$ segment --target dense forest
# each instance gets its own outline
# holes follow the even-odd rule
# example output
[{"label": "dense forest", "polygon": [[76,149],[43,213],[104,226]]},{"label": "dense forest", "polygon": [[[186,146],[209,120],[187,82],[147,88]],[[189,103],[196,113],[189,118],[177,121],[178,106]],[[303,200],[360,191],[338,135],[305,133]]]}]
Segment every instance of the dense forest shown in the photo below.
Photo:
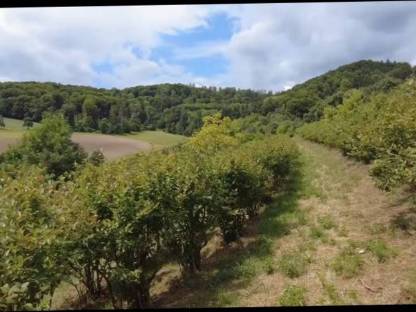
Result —
[{"label": "dense forest", "polygon": [[98,131],[105,133],[126,133],[132,131],[162,129],[168,132],[189,135],[202,126],[202,117],[218,112],[233,118],[249,115],[255,107],[260,104],[267,95],[249,90],[237,90],[233,88],[199,88],[178,84],[163,84],[159,85],[134,87],[121,90],[114,89],[110,90],[46,83],[27,82],[21,83],[0,83],[0,115],[13,118],[40,121],[45,112],[60,112],[75,131],[89,132]]},{"label": "dense forest", "polygon": [[89,87],[62,85],[54,83],[38,83],[34,82],[14,83],[10,82],[0,83],[0,115],[13,118],[40,121],[44,112],[61,112],[73,130],[86,132],[99,131],[103,133],[123,133],[134,131],[160,129],[173,133],[189,135],[201,127],[203,117],[219,112],[223,115],[234,119],[248,117],[242,124],[247,131],[258,131],[272,133],[276,131],[285,132],[304,123],[319,120],[323,115],[325,107],[341,105],[345,93],[352,89],[361,89],[364,93],[384,92],[396,86],[409,77],[415,71],[408,63],[364,61],[360,61],[339,68],[295,86],[291,90],[277,93],[262,93],[249,90],[238,90],[234,88],[196,87],[178,84],[164,84],[149,86],[140,86],[118,90],[97,89]]}]

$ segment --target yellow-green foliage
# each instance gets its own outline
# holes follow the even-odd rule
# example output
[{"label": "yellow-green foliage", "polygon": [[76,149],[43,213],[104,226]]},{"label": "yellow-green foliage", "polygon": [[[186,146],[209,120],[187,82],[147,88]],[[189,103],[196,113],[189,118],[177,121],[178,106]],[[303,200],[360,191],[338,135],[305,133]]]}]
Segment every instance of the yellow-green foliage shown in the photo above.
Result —
[{"label": "yellow-green foliage", "polygon": [[283,292],[279,299],[279,304],[283,306],[304,306],[305,304],[305,299],[306,289],[302,287],[294,286],[296,285],[292,285],[287,287],[286,287]]},{"label": "yellow-green foliage", "polygon": [[59,283],[61,270],[55,256],[58,251],[56,244],[58,238],[56,226],[57,211],[53,208],[54,192],[54,184],[46,179],[43,172],[39,168],[25,166],[21,171],[16,170],[10,174],[3,171],[0,175],[0,252],[1,256],[0,267],[0,310],[31,309],[38,308],[44,296],[52,293]]},{"label": "yellow-green foliage", "polygon": [[224,147],[238,146],[239,141],[232,135],[231,120],[229,117],[221,118],[221,114],[217,113],[217,114],[210,116],[204,117],[204,125],[202,129],[194,136],[189,140],[188,145],[198,152],[205,152],[203,153],[215,152]]}]

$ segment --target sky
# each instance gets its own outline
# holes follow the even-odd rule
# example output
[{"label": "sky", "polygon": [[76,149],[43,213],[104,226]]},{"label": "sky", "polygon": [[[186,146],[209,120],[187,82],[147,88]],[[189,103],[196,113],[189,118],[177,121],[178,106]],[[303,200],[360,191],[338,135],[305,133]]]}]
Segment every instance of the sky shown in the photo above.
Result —
[{"label": "sky", "polygon": [[225,86],[277,91],[288,89],[297,84],[345,64],[364,59],[402,61],[416,65],[416,2],[392,2],[320,3],[213,5],[122,6],[104,7],[28,8],[0,8],[0,81],[50,81],[68,84],[93,86],[103,88],[120,88],[161,83],[180,83],[211,86]]}]

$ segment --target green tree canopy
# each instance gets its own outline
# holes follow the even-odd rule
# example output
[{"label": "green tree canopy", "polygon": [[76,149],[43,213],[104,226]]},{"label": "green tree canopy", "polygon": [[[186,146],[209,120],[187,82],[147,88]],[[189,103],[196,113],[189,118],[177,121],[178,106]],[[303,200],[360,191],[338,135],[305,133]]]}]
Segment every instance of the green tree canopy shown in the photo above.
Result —
[{"label": "green tree canopy", "polygon": [[39,127],[32,129],[24,135],[20,144],[12,148],[2,155],[3,162],[11,162],[13,163],[20,162],[37,165],[46,168],[47,173],[57,177],[66,172],[74,170],[77,165],[83,163],[86,156],[86,154],[79,145],[71,141],[71,137],[72,131],[62,116],[58,115],[49,115],[44,119]]}]

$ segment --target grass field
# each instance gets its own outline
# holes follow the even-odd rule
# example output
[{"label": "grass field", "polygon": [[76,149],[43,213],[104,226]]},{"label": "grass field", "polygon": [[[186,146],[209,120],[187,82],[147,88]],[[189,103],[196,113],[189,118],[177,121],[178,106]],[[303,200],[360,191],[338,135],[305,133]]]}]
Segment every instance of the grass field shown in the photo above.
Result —
[{"label": "grass field", "polygon": [[[6,130],[16,132],[20,132],[25,130],[25,128],[23,126],[23,121],[21,120],[9,118],[4,118],[5,125],[6,127],[2,130]],[[34,123],[34,127],[38,126],[40,124],[38,123]]]},{"label": "grass field", "polygon": [[[73,133],[73,140],[78,143],[88,152],[98,149],[102,149],[104,154],[107,159],[114,159],[139,152],[152,150],[174,145],[185,141],[187,137],[168,133],[159,130],[157,131],[145,131],[123,135],[105,135],[98,133]],[[8,149],[10,145],[16,144],[26,130],[23,126],[23,121],[9,118],[4,118],[6,128],[0,128],[0,153]],[[36,123],[35,122],[34,127],[40,124]]]},{"label": "grass field", "polygon": [[[27,131],[23,127],[23,121],[21,120],[14,119],[8,118],[4,118],[5,128],[0,128],[0,153],[3,152],[8,149],[9,146],[17,143],[24,132],[25,131]],[[33,126],[37,126],[38,124],[37,123]]]},{"label": "grass field", "polygon": [[[8,138],[15,139],[19,138],[26,129],[23,126],[23,121],[21,120],[8,118],[4,118],[5,128],[0,128],[0,138]],[[34,122],[34,127],[35,127],[40,124]]]}]

